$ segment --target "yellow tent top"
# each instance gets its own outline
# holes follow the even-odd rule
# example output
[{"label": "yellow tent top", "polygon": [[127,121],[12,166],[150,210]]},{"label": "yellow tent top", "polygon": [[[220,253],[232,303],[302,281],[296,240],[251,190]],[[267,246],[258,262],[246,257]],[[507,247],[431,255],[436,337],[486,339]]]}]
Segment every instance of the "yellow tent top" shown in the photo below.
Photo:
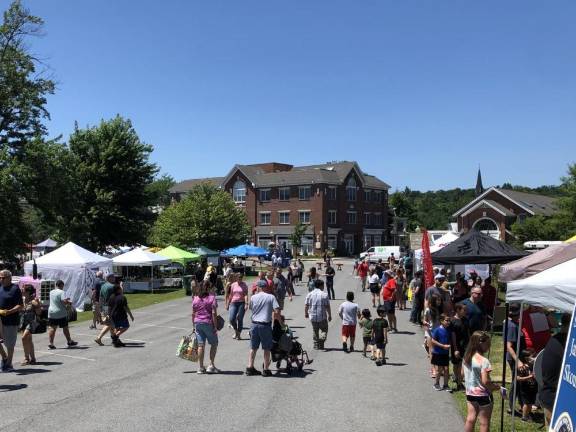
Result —
[{"label": "yellow tent top", "polygon": [[570,238],[564,241],[567,243],[576,242],[576,235],[575,235]]},{"label": "yellow tent top", "polygon": [[177,262],[185,266],[187,262],[192,261],[200,260],[200,255],[196,254],[183,250],[173,246],[169,246],[157,252],[157,254],[168,258],[173,262]]}]

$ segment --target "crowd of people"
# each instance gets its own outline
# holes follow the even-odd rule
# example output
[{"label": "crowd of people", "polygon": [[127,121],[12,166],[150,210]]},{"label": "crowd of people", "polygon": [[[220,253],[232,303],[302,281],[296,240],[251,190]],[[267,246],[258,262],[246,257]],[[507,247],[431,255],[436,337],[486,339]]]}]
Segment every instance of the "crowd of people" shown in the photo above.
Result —
[{"label": "crowd of people", "polygon": [[[391,256],[387,263],[363,261],[355,264],[353,272],[360,280],[360,292],[368,291],[374,315],[369,308],[360,309],[353,291],[347,291],[345,300],[336,308],[341,321],[342,352],[355,352],[357,326],[362,333],[362,355],[371,359],[378,367],[386,364],[389,333],[398,333],[397,310],[408,310],[406,301],[410,301],[409,322],[424,329],[424,346],[429,362],[433,389],[439,391],[465,391],[468,409],[465,431],[472,431],[478,421],[481,430],[488,430],[493,404],[492,392],[498,391],[505,397],[508,390],[490,379],[492,367],[488,355],[491,343],[490,335],[494,320],[494,309],[497,304],[496,290],[489,277],[483,280],[475,273],[466,278],[458,272],[453,283],[448,282],[449,271],[434,268],[434,285],[426,286],[422,272],[418,270],[409,281],[401,262]],[[250,313],[249,338],[250,348],[245,374],[249,376],[270,376],[271,353],[278,341],[273,338],[273,324],[276,320],[289,333],[282,312],[296,294],[295,286],[305,287],[304,317],[310,321],[314,349],[324,350],[332,314],[331,301],[335,299],[334,280],[336,273],[328,257],[323,274],[313,266],[306,272],[302,260],[294,260],[287,269],[278,264],[260,274],[250,288],[241,273],[234,273],[228,264],[223,269],[224,303],[233,340],[243,340],[245,314]],[[518,304],[511,304],[505,324],[506,359],[510,368],[515,391],[509,391],[509,413],[517,412],[523,421],[530,421],[537,393],[547,419],[551,414],[570,317],[565,313],[558,324],[550,312],[533,306],[522,311]],[[32,286],[18,287],[7,270],[2,270],[0,296],[0,351],[3,372],[12,372],[14,351],[20,332],[24,356],[21,366],[36,364],[33,335],[48,330],[48,349],[55,349],[55,336],[58,328],[62,329],[68,348],[76,346],[69,329],[70,299],[65,297],[64,284],[61,280],[51,292],[46,325],[44,331],[41,305]],[[218,311],[215,271],[209,267],[195,275],[193,282],[192,321],[198,345],[198,374],[220,373],[215,363],[219,338],[218,332],[224,325]],[[128,329],[134,318],[120,284],[113,274],[97,273],[97,279],[92,291],[93,319],[91,327],[100,331],[94,342],[103,346],[102,338],[109,332],[114,346],[119,348],[125,345],[120,338]],[[541,352],[543,357],[543,386],[537,387],[533,369],[534,357]],[[263,349],[262,369],[256,368],[255,361],[258,349]],[[204,366],[206,345],[210,345],[208,367]],[[552,337],[553,330],[558,328],[558,333]],[[455,384],[450,387],[450,376]]]}]

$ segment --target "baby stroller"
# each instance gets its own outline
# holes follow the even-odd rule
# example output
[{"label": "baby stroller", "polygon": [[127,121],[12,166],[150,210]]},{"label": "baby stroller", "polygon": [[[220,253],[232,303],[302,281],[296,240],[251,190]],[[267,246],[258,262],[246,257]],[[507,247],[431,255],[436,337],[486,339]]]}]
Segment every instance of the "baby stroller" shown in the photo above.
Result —
[{"label": "baby stroller", "polygon": [[[271,351],[272,361],[276,362],[276,367],[279,372],[286,372],[287,374],[291,374],[296,370],[300,373],[303,369],[304,365],[312,364],[313,360],[309,359],[307,352],[303,349],[301,344],[296,339],[298,338],[292,336],[290,331],[285,329],[279,321],[275,321],[273,327],[273,346]],[[286,361],[286,368],[281,368],[283,361]]]}]

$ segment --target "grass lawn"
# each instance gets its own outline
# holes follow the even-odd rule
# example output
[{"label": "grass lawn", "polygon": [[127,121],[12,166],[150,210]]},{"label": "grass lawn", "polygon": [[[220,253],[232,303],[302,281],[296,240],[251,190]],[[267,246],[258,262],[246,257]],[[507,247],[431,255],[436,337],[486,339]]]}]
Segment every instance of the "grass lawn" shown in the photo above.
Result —
[{"label": "grass lawn", "polygon": [[[491,375],[492,380],[497,383],[501,383],[502,371],[503,350],[502,335],[495,332],[492,338],[491,350],[489,358],[492,365],[493,371]],[[515,417],[515,430],[523,432],[526,431],[541,431],[545,429],[539,429],[542,424],[542,411],[540,410],[536,413],[539,423],[521,421],[520,417]],[[500,426],[501,404],[502,399],[496,391],[494,394],[494,409],[492,415],[490,431],[500,431]],[[464,392],[453,393],[462,416],[465,418],[467,413],[466,398]],[[511,415],[507,414],[508,401],[506,401],[504,408],[505,412],[504,419],[504,431],[511,431]],[[511,376],[508,366],[507,367],[506,387],[510,393],[512,386],[510,382]],[[478,423],[475,428],[478,430]]]},{"label": "grass lawn", "polygon": [[[185,294],[184,289],[180,288],[172,291],[166,291],[158,293],[129,293],[125,294],[127,298],[129,306],[132,310],[157,304],[163,302],[169,301],[186,297]],[[78,312],[78,322],[91,320],[93,315],[92,311]],[[244,278],[245,282],[250,286],[252,282],[256,280],[256,276],[249,276]]]}]

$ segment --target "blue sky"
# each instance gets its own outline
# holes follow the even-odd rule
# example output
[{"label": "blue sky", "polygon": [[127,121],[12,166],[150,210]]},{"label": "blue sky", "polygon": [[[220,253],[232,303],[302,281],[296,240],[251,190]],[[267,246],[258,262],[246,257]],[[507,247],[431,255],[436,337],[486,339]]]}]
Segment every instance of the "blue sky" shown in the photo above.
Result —
[{"label": "blue sky", "polygon": [[438,0],[353,1],[267,0],[194,1],[108,0],[91,1],[27,0],[25,6],[45,20],[45,37],[31,41],[32,50],[47,61],[58,84],[57,93],[49,99],[49,134],[68,137],[76,120],[82,128],[119,114],[131,119],[142,140],[155,146],[152,160],[177,180],[226,174],[233,165],[273,161],[302,165],[335,160],[356,160],[365,171],[396,187],[423,190],[474,186],[477,168],[480,164],[486,186],[508,182],[525,185],[558,184],[569,163],[575,162],[576,110],[576,2],[561,0],[550,2],[527,0],[486,1]]}]

